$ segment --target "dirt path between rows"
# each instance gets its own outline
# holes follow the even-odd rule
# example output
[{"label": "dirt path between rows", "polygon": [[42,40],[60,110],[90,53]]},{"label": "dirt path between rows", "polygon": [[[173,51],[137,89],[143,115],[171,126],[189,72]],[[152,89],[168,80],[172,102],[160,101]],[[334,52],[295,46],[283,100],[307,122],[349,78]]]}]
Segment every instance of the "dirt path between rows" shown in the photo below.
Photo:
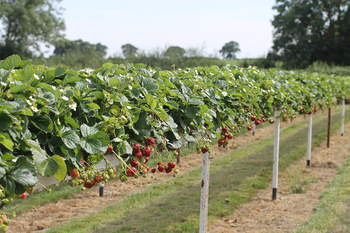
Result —
[{"label": "dirt path between rows", "polygon": [[[62,199],[56,203],[52,203],[39,207],[33,207],[31,211],[26,212],[17,217],[12,219],[8,231],[9,233],[28,232],[42,232],[56,224],[61,224],[74,218],[78,218],[90,215],[98,212],[107,206],[116,204],[126,196],[130,195],[135,192],[139,192],[147,188],[148,184],[144,182],[140,185],[134,185],[135,179],[130,179],[129,181],[122,183],[118,180],[114,180],[107,183],[105,188],[106,192],[104,197],[100,199],[98,192],[98,188],[94,188],[75,195],[68,199]],[[272,135],[274,131],[274,125],[268,125],[265,127],[256,129],[255,137],[250,131],[232,140],[232,144],[226,149],[213,146],[213,150],[216,158],[222,157],[233,150],[262,139]],[[185,173],[192,169],[199,167],[201,164],[201,156],[195,153],[191,153],[185,158],[182,157],[179,166],[180,174]],[[159,182],[163,182],[172,178],[172,175],[164,173],[157,173],[157,180],[151,179],[151,183]],[[281,122],[281,129],[294,124],[306,120],[304,117],[298,117],[287,124]],[[218,221],[214,226],[225,230],[227,223],[223,219],[221,225]],[[232,228],[228,228],[229,230],[223,232],[231,232]],[[139,183],[141,180],[137,180]]]},{"label": "dirt path between rows", "polygon": [[[314,207],[320,202],[320,196],[326,188],[327,184],[332,181],[337,172],[336,167],[342,164],[345,156],[349,155],[350,143],[349,133],[347,133],[342,138],[339,131],[330,138],[330,148],[327,148],[325,141],[318,147],[313,149],[311,159],[311,169],[306,169],[306,156],[302,159],[293,165],[279,176],[278,193],[278,199],[272,202],[272,183],[270,183],[269,188],[264,190],[260,190],[252,201],[239,206],[234,214],[216,221],[209,227],[209,232],[216,233],[236,232],[255,233],[292,232],[295,227],[303,223],[312,216]],[[291,184],[289,180],[293,181],[300,172],[302,176],[309,176],[310,185],[305,194],[291,194]],[[345,126],[345,132],[350,132],[350,123]]]}]

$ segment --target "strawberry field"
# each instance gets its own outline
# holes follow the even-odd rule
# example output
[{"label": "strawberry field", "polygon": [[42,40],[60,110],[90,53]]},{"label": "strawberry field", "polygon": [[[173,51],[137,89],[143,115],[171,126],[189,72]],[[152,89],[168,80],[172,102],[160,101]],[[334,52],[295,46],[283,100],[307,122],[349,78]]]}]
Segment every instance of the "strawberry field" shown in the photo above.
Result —
[{"label": "strawberry field", "polygon": [[[198,154],[211,152],[211,140],[216,137],[219,146],[228,146],[230,140],[236,137],[243,128],[250,130],[256,125],[274,123],[274,113],[279,110],[281,119],[286,122],[302,114],[311,114],[315,111],[328,108],[349,97],[349,77],[345,77],[271,70],[260,71],[255,68],[239,68],[235,66],[190,68],[182,70],[165,71],[140,64],[119,65],[108,63],[99,69],[70,70],[63,66],[49,67],[31,65],[30,61],[24,61],[16,54],[0,62],[1,89],[0,112],[0,147],[1,159],[0,163],[1,207],[8,204],[15,198],[22,198],[31,193],[38,180],[37,176],[53,176],[60,182],[70,175],[70,186],[80,186],[89,189],[100,183],[105,183],[117,174],[121,182],[136,178],[143,179],[150,178],[159,173],[170,173],[175,176],[179,171],[176,161],[182,147],[188,143],[195,143]],[[118,170],[106,158],[106,154],[113,154],[120,162]],[[101,161],[107,166],[103,170],[97,169],[93,166]],[[3,212],[3,225],[4,230],[9,222],[5,220],[8,213]],[[149,160],[155,161],[151,167]]]}]

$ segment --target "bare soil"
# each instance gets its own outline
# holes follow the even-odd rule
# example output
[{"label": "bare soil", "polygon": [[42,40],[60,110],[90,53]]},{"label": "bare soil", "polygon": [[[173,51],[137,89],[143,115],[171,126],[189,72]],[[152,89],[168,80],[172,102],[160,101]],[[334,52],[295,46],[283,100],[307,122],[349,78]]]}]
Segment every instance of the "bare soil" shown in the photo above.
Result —
[{"label": "bare soil", "polygon": [[[315,187],[311,187],[306,194],[298,195],[290,195],[288,189],[288,183],[282,178],[279,185],[280,192],[278,201],[272,202],[270,195],[270,190],[262,190],[252,202],[241,206],[237,211],[235,215],[216,221],[211,227],[211,232],[256,232],[254,226],[261,230],[261,225],[271,226],[271,229],[284,226],[290,229],[295,225],[305,220],[308,216],[312,214],[312,207],[318,203],[318,196],[324,190],[324,186],[330,181],[335,174],[335,169],[324,165],[328,162],[340,164],[346,151],[340,152],[335,148],[341,149],[339,145],[345,145],[344,140],[348,137],[338,138],[336,136],[331,139],[331,145],[332,151],[329,149],[317,148],[313,151],[312,164],[318,162],[322,165],[311,169],[311,172],[317,171],[316,175],[319,181]],[[29,232],[42,232],[56,224],[61,224],[74,218],[78,218],[90,215],[100,211],[107,206],[116,204],[126,196],[130,195],[135,192],[143,191],[149,185],[156,182],[163,182],[172,178],[172,174],[161,173],[157,173],[157,180],[150,179],[151,184],[141,180],[136,180],[143,183],[134,185],[135,180],[133,179],[123,183],[118,180],[114,180],[107,183],[105,187],[105,195],[102,199],[99,196],[98,188],[94,188],[87,190],[68,199],[63,199],[55,203],[51,203],[40,207],[33,207],[31,211],[26,212],[11,220],[11,223],[8,229],[8,233]],[[265,127],[256,129],[255,136],[252,136],[252,132],[248,132],[231,141],[234,143],[225,149],[214,146],[212,149],[216,158],[222,157],[233,150],[254,142],[255,141],[272,135],[274,131],[274,125],[269,125]],[[179,165],[180,175],[188,171],[201,165],[201,156],[195,153],[191,153],[185,158],[182,157]],[[299,117],[288,123],[281,123],[281,128],[306,120],[304,117]],[[294,225],[282,222],[282,216],[293,219]],[[306,202],[309,208],[299,203]],[[350,125],[348,125],[346,130],[350,131]],[[274,232],[267,228],[266,232]],[[273,213],[269,209],[274,209]],[[350,146],[350,142],[346,144]],[[323,154],[323,156],[317,154]]]},{"label": "bare soil", "polygon": [[[326,142],[312,151],[311,160],[311,169],[306,169],[306,156],[301,160],[293,165],[286,171],[279,174],[278,195],[278,199],[272,202],[272,182],[268,189],[260,190],[251,202],[239,206],[234,214],[228,217],[221,218],[210,225],[208,232],[218,233],[233,232],[259,233],[286,232],[292,232],[295,227],[305,222],[313,213],[313,209],[320,201],[319,197],[326,188],[328,183],[332,181],[337,172],[336,167],[341,165],[345,156],[349,155],[350,143],[350,139],[348,135],[341,137],[338,132],[330,138],[330,148],[327,148]],[[310,182],[310,186],[304,194],[292,194],[290,181],[295,173],[300,170],[300,166],[302,166],[303,175],[318,181],[314,182]],[[350,132],[350,123],[345,126],[345,132]]]}]

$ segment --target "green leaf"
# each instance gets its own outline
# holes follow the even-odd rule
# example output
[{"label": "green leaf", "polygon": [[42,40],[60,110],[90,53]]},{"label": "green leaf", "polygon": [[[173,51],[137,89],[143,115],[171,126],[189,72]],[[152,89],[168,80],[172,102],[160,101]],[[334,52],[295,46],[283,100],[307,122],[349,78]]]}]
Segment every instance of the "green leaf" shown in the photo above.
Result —
[{"label": "green leaf", "polygon": [[199,109],[197,107],[189,105],[189,106],[186,107],[186,116],[189,118],[193,118],[198,113]]},{"label": "green leaf", "polygon": [[9,172],[8,177],[11,178],[17,183],[27,187],[31,187],[35,185],[36,184],[38,180],[36,176],[37,174],[34,165],[25,157],[19,157],[16,162],[14,169]]},{"label": "green leaf", "polygon": [[114,87],[120,84],[121,82],[115,77],[113,77],[109,79],[109,85],[110,87]]},{"label": "green leaf", "polygon": [[31,123],[39,129],[47,133],[51,132],[53,129],[53,125],[51,119],[49,117],[42,115],[34,117],[33,116]]},{"label": "green leaf", "polygon": [[6,173],[6,171],[4,167],[0,167],[0,178],[2,178]]},{"label": "green leaf", "polygon": [[151,94],[157,91],[159,87],[157,83],[151,82],[149,83],[145,86],[145,88],[147,91],[147,92]]},{"label": "green leaf", "polygon": [[64,119],[65,123],[70,125],[71,126],[75,128],[79,128],[79,126],[75,121],[74,119],[69,117],[65,117]]},{"label": "green leaf", "polygon": [[21,60],[20,56],[16,54],[12,55],[6,58],[1,64],[1,68],[9,70],[15,68],[16,64],[20,62]]},{"label": "green leaf", "polygon": [[12,125],[13,121],[13,120],[8,114],[3,111],[1,111],[0,114],[0,129],[1,131],[5,131]]},{"label": "green leaf", "polygon": [[167,101],[167,102],[163,104],[169,107],[171,108],[169,109],[178,109],[179,106],[178,105],[174,100],[169,100],[171,101]]},{"label": "green leaf", "polygon": [[65,74],[65,70],[62,66],[58,66],[55,70],[54,78],[55,77],[59,77]]},{"label": "green leaf", "polygon": [[23,70],[24,82],[28,82],[32,79],[35,72],[34,71],[33,67],[31,66],[26,66]]},{"label": "green leaf", "polygon": [[168,118],[168,115],[163,108],[156,108],[155,110],[154,108],[156,115],[157,113],[157,116],[161,118],[164,122],[167,122]]},{"label": "green leaf", "polygon": [[199,105],[203,105],[204,103],[204,102],[200,100],[195,98],[191,98],[188,102],[190,104]]},{"label": "green leaf", "polygon": [[89,106],[91,109],[100,109],[100,106],[95,103],[89,103],[85,105]]},{"label": "green leaf", "polygon": [[71,76],[68,78],[67,78],[68,76],[66,76],[66,77],[63,81],[62,85],[64,86],[70,83],[77,82],[78,82],[82,79],[76,76]]},{"label": "green leaf", "polygon": [[31,149],[33,156],[33,160],[37,168],[37,170],[41,175],[45,176],[49,176],[54,175],[58,168],[58,166],[56,162],[46,155],[46,152],[41,149],[39,151],[35,149]]},{"label": "green leaf", "polygon": [[84,138],[82,138],[80,142],[80,144],[81,148],[85,150],[87,152],[91,154],[94,154],[99,152],[102,145],[102,144],[98,139],[94,138],[90,139]]},{"label": "green leaf", "polygon": [[66,127],[64,126],[61,130],[62,140],[66,146],[70,149],[73,149],[77,147],[77,145],[79,145],[80,138],[79,137],[75,132],[68,127]]},{"label": "green leaf", "polygon": [[82,125],[81,125],[80,129],[83,137],[89,137],[96,133],[100,132],[99,131],[97,128],[93,127],[89,127],[88,125],[84,124]]},{"label": "green leaf", "polygon": [[16,93],[24,91],[28,89],[28,85],[15,85],[17,86],[12,86],[9,91],[11,92],[9,93]]},{"label": "green leaf", "polygon": [[14,144],[9,134],[4,132],[0,132],[0,143],[8,149],[8,150],[13,151],[13,148]]},{"label": "green leaf", "polygon": [[55,161],[58,166],[58,168],[55,174],[55,178],[60,181],[63,181],[65,178],[67,174],[67,168],[65,163],[63,159],[63,158],[58,155],[54,155],[50,158]]}]

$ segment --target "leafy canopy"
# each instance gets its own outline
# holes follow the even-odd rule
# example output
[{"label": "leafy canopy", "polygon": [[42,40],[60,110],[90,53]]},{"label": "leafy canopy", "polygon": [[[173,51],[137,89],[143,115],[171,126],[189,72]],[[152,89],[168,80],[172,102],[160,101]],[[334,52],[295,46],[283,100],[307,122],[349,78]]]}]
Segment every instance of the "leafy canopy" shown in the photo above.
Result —
[{"label": "leafy canopy", "polygon": [[234,41],[229,41],[231,42],[226,43],[219,52],[222,54],[225,59],[235,59],[236,57],[236,53],[239,52],[240,52],[239,43],[238,43]]},{"label": "leafy canopy", "polygon": [[274,16],[272,23],[275,29],[274,33],[273,48],[274,52],[282,56],[280,57],[288,67],[285,68],[305,68],[313,62],[318,60],[326,62],[329,64],[350,65],[350,0],[276,0],[276,4],[273,8],[279,13]]}]

